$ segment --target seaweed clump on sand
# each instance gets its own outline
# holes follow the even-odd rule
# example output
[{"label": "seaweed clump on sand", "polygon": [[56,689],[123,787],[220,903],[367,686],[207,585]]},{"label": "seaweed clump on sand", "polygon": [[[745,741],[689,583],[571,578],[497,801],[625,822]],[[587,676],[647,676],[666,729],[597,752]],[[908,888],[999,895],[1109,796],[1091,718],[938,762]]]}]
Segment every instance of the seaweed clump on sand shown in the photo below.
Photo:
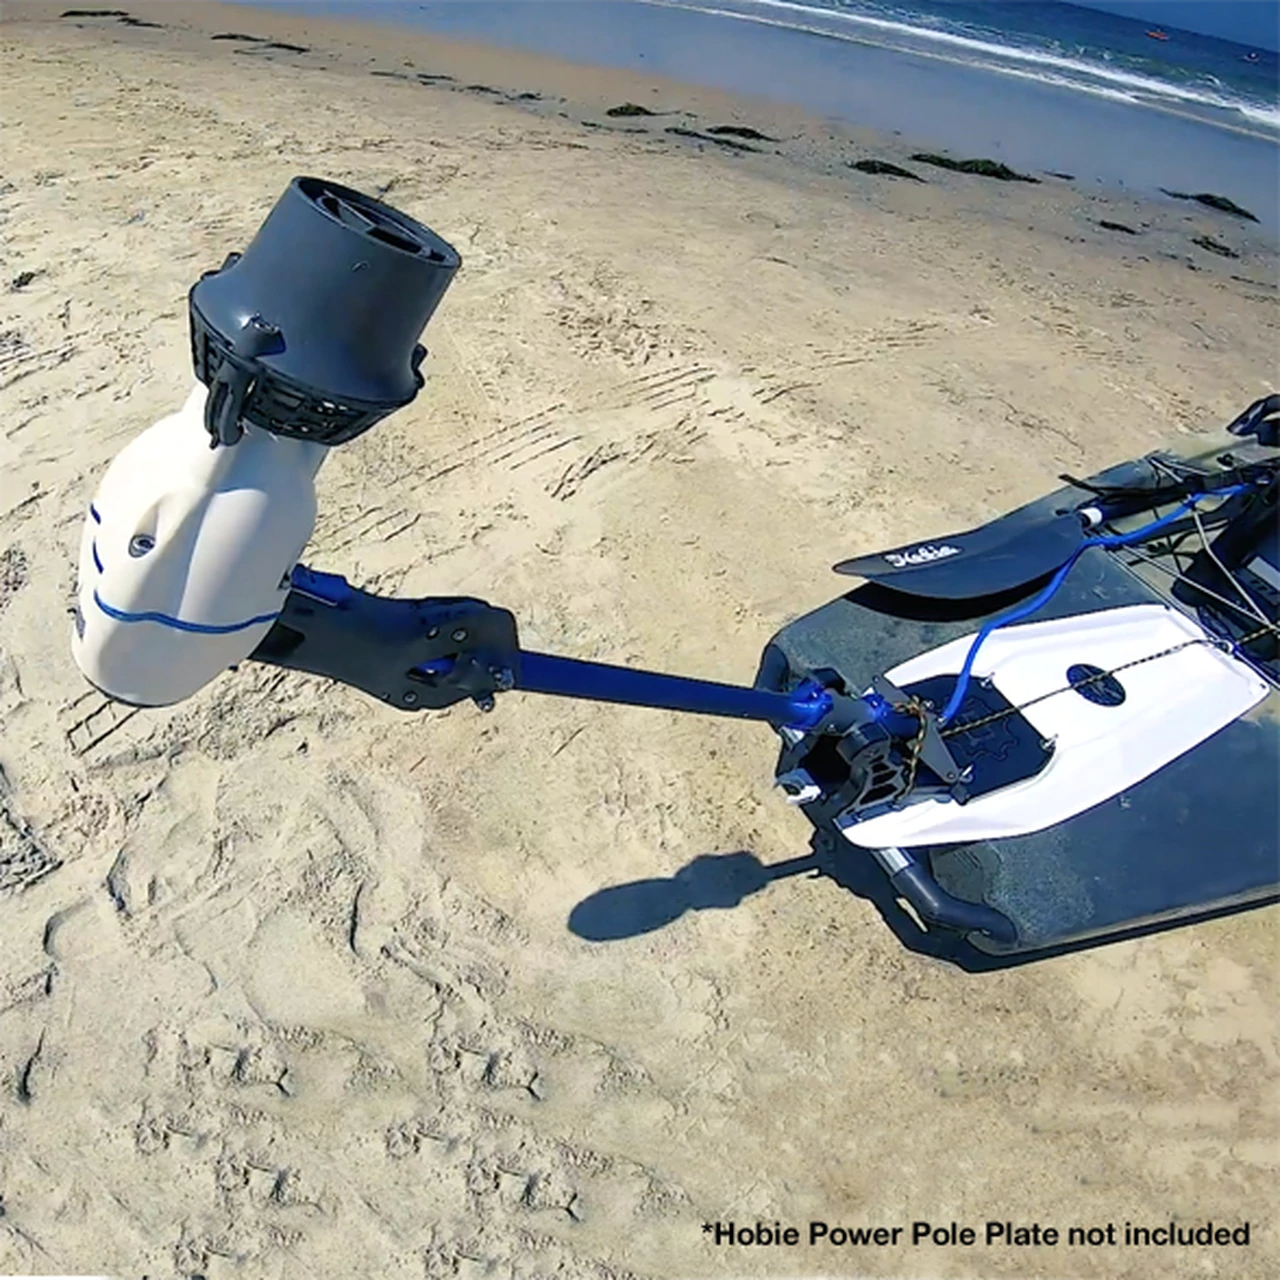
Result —
[{"label": "seaweed clump on sand", "polygon": [[64,19],[85,18],[114,18],[122,24],[137,27],[163,29],[163,24],[135,17],[123,10],[105,9],[69,9],[61,13],[60,17]]},{"label": "seaweed clump on sand", "polygon": [[654,116],[656,113],[641,105],[630,102],[624,103],[607,109],[606,115],[616,118],[623,117]]},{"label": "seaweed clump on sand", "polygon": [[909,179],[913,181],[922,183],[926,180],[911,171],[889,162],[873,159],[866,159],[849,162],[849,167],[867,174]]},{"label": "seaweed clump on sand", "polygon": [[747,143],[724,137],[720,137],[679,126],[670,126],[665,129],[665,133],[710,143],[737,151],[756,152],[760,149]]},{"label": "seaweed clump on sand", "polygon": [[1192,243],[1219,256],[1235,259],[1241,255],[1226,245],[1207,235],[1193,237]]},{"label": "seaweed clump on sand", "polygon": [[951,158],[931,153],[916,153],[911,156],[912,160],[967,174],[992,178],[1004,181],[1018,181],[1032,183],[1039,183],[1039,179],[1033,176],[1019,173],[1002,163],[983,158],[957,161]]},{"label": "seaweed clump on sand", "polygon": [[707,133],[715,135],[730,136],[753,141],[775,142],[779,140],[748,126],[725,125],[708,126]]},{"label": "seaweed clump on sand", "polygon": [[1249,211],[1236,204],[1227,197],[1211,193],[1187,193],[1161,188],[1162,192],[1174,199],[1194,201],[1211,208],[1255,222],[1259,221],[1257,217]]},{"label": "seaweed clump on sand", "polygon": [[1123,223],[1103,219],[1099,219],[1097,224],[1104,229],[1120,232],[1130,235],[1136,235],[1140,233],[1137,230]]}]

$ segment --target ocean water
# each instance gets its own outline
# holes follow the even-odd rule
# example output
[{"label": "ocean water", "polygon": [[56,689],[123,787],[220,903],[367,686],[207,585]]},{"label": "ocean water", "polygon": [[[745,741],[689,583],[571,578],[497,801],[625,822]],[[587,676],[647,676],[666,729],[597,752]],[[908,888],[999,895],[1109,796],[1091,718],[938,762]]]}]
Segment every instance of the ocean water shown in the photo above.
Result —
[{"label": "ocean water", "polygon": [[920,0],[907,4],[862,0],[644,0],[814,34],[826,38],[931,57],[994,75],[1014,77],[1130,104],[1188,114],[1225,128],[1245,128],[1280,144],[1280,53],[1173,28],[1154,28],[1150,24],[1055,0]]},{"label": "ocean water", "polygon": [[537,0],[239,0],[263,5],[403,25],[598,65],[615,66],[795,105],[827,118],[901,135],[906,142],[968,156],[990,156],[1020,168],[1071,172],[1081,182],[1158,197],[1161,189],[1222,193],[1256,214],[1267,231],[1280,237],[1280,54],[1164,26],[1165,40],[1150,37],[1150,24],[1050,0]]}]

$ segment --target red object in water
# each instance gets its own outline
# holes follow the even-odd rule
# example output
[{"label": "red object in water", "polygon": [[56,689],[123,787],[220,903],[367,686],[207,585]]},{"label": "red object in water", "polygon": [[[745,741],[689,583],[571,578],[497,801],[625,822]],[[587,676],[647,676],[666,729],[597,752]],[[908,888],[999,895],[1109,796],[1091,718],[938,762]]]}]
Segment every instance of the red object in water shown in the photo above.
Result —
[{"label": "red object in water", "polygon": [[1158,29],[1156,30],[1151,30],[1146,33],[1148,37],[1159,40],[1168,40],[1169,38],[1168,34]]}]

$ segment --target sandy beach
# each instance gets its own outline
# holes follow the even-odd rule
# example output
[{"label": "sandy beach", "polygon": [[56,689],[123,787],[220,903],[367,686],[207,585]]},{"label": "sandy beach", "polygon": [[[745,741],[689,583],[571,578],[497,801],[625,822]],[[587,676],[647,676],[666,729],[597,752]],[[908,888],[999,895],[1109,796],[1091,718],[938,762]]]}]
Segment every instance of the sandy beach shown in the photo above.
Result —
[{"label": "sandy beach", "polygon": [[[1005,183],[913,163],[905,141],[835,127],[772,104],[411,34],[198,3],[126,3],[121,17],[61,18],[67,4],[4,2],[0,51],[0,1273],[237,1277],[1048,1277],[1262,1277],[1277,1273],[1277,911],[1268,908],[993,974],[971,975],[904,951],[871,907],[828,879],[798,875],[644,935],[591,944],[568,927],[574,907],[609,886],[676,876],[697,858],[747,853],[767,865],[805,854],[811,829],[770,787],[777,740],[764,726],[505,694],[496,708],[407,717],[325,681],[246,664],[175,709],[130,712],[86,687],[68,650],[76,555],[88,498],[123,443],[183,402],[192,381],[185,294],[200,274],[245,246],[292,177],[313,173],[385,198],[456,245],[464,265],[426,334],[428,384],[417,401],[326,461],[309,564],[387,594],[476,595],[514,611],[528,647],[747,684],[772,632],[845,589],[835,560],[980,523],[1075,476],[1219,425],[1280,384],[1276,245],[1248,222],[1189,203],[1146,204],[1053,177]],[[1243,1248],[984,1247],[986,1221],[1057,1226],[1251,1224]],[[921,1220],[977,1226],[977,1246],[718,1245],[703,1223],[892,1227]],[[852,170],[865,158],[906,166],[921,183]]]}]

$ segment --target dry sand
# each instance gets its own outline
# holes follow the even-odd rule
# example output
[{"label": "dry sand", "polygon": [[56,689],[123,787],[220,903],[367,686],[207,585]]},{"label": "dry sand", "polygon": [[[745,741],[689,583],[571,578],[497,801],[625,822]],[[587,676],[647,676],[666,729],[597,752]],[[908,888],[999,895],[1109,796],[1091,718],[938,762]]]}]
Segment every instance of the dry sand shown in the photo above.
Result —
[{"label": "dry sand", "polygon": [[[769,790],[776,743],[765,727],[508,695],[496,710],[408,718],[323,681],[244,666],[175,710],[126,714],[86,690],[69,656],[67,610],[84,507],[106,463],[129,438],[181,402],[191,379],[184,294],[200,273],[244,246],[293,175],[311,172],[378,193],[451,239],[465,265],[428,333],[430,382],[416,403],[326,463],[311,563],[388,592],[480,595],[516,611],[528,646],[746,682],[770,633],[841,590],[833,560],[989,518],[1055,483],[1224,420],[1277,384],[1276,258],[1222,214],[1106,200],[1053,180],[1027,187],[931,172],[926,186],[851,173],[844,160],[895,151],[774,107],[413,37],[172,3],[130,10],[161,27],[56,19],[63,6],[6,5],[0,85],[0,850],[0,1272],[264,1277],[975,1276],[1259,1277],[1276,1274],[1276,911],[1266,910],[988,976],[970,976],[903,951],[871,908],[826,879],[796,877],[638,938],[589,945],[566,927],[571,908],[604,886],[673,875],[697,856],[748,850],[766,864],[805,852],[808,824]],[[728,1249],[702,1233],[702,1222],[798,1224],[1253,1222],[1248,1249]],[[784,141],[741,155],[664,133],[665,116],[624,134],[602,109],[626,98],[676,112],[689,128],[736,120]],[[208,36],[239,32],[309,46],[306,54]],[[1205,231],[1243,254],[1222,260],[1189,245]],[[432,87],[374,72],[454,74]],[[1099,216],[1147,229],[1134,238],[1097,228]]]}]

